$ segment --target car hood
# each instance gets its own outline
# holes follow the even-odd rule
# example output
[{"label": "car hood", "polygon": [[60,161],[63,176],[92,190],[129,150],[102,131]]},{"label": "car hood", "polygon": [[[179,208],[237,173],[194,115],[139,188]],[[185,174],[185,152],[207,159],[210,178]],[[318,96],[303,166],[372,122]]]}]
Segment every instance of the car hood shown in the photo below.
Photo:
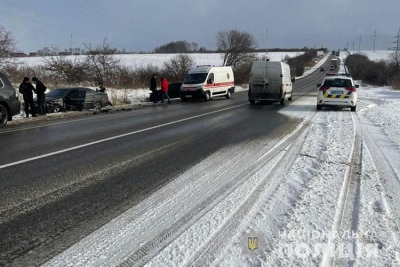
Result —
[{"label": "car hood", "polygon": [[58,98],[50,97],[46,96],[45,99],[46,102],[57,100],[60,100],[62,98]]}]

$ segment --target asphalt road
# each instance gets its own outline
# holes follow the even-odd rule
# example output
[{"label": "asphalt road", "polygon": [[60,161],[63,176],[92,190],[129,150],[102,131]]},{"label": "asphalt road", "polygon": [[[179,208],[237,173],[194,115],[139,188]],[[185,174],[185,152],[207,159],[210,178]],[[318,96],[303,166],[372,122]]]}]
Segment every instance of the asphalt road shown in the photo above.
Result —
[{"label": "asphalt road", "polygon": [[[59,124],[43,123],[34,128],[13,128],[12,131],[0,132],[0,237],[0,266],[37,266],[51,258],[133,206],[150,194],[208,156],[226,146],[259,138],[267,138],[281,134],[295,124],[293,119],[276,113],[283,107],[278,104],[250,106],[247,101],[247,92],[235,93],[233,98],[229,100],[222,98],[205,103],[201,102],[178,103],[159,105],[125,113],[97,116],[84,119],[73,119]],[[317,72],[295,83],[294,103],[298,97],[316,91],[315,86],[326,73]]]}]

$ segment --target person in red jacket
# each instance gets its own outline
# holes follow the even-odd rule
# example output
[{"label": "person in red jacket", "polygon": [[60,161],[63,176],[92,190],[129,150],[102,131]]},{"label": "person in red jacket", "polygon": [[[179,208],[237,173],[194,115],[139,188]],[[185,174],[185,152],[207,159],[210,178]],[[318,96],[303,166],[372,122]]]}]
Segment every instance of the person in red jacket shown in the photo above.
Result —
[{"label": "person in red jacket", "polygon": [[171,102],[169,97],[168,92],[169,83],[167,79],[163,77],[161,77],[161,85],[162,99],[161,103],[163,103],[165,98],[169,99],[168,100],[168,104],[172,103]]}]

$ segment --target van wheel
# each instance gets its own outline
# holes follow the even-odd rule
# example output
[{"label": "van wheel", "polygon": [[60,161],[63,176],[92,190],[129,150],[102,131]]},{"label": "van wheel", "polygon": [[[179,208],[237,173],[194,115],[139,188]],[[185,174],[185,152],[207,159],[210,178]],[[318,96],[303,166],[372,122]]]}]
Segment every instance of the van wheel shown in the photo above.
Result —
[{"label": "van wheel", "polygon": [[183,102],[187,102],[189,100],[185,97],[181,97],[181,101]]},{"label": "van wheel", "polygon": [[255,100],[249,100],[250,104],[251,105],[255,105]]},{"label": "van wheel", "polygon": [[354,112],[356,112],[356,106],[352,107],[351,106],[351,111]]},{"label": "van wheel", "polygon": [[204,95],[204,101],[210,101],[211,97],[210,96],[210,92],[206,92]]},{"label": "van wheel", "polygon": [[231,90],[228,90],[227,95],[226,93],[226,98],[229,99],[232,97]]},{"label": "van wheel", "polygon": [[292,96],[293,98],[293,93],[291,93],[290,98],[289,96],[288,101],[292,101],[293,100]]},{"label": "van wheel", "polygon": [[7,108],[4,105],[0,104],[0,128],[5,126],[7,124],[9,115],[8,112]]},{"label": "van wheel", "polygon": [[322,106],[321,105],[317,105],[317,110],[321,110],[322,108]]},{"label": "van wheel", "polygon": [[283,105],[285,105],[285,100],[286,96],[285,94],[281,100],[280,99],[280,104]]}]

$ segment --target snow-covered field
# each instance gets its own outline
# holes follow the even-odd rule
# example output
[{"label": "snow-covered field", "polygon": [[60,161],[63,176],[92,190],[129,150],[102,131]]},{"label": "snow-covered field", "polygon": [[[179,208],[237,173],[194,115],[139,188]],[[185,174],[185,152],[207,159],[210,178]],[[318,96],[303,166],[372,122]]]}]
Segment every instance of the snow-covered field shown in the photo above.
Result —
[{"label": "snow-covered field", "polygon": [[376,88],[365,86],[358,90],[359,97],[358,112],[354,114],[348,110],[324,110],[317,112],[315,108],[316,97],[314,93],[304,96],[280,111],[284,115],[302,118],[285,136],[276,136],[271,140],[264,137],[224,148],[188,170],[145,200],[113,220],[48,262],[45,266],[245,266],[332,266],[333,262],[340,266],[400,266],[400,194],[400,93],[389,88]]},{"label": "snow-covered field", "polygon": [[[168,61],[177,54],[126,54],[128,55],[122,54],[124,55],[116,55],[116,59],[120,59],[122,65],[129,67],[134,68],[152,65],[158,67],[162,67],[164,63]],[[221,66],[223,62],[222,61],[222,55],[218,53],[196,53],[192,54],[188,54],[194,59],[196,65],[210,65]],[[286,56],[293,57],[301,54],[304,52],[269,52],[268,57],[273,61],[279,61],[283,60]],[[18,62],[27,66],[32,66],[44,64],[44,61],[42,57],[28,57],[24,58],[18,58]],[[71,60],[84,58],[86,56],[68,56]],[[260,58],[266,54],[264,53],[257,53]]]},{"label": "snow-covered field", "polygon": [[[388,60],[391,58],[391,54],[394,52],[390,50],[376,50],[375,52],[371,51],[360,51],[362,52],[356,51],[350,51],[351,54],[362,54],[368,56],[370,60],[378,61],[384,59],[384,60]],[[346,53],[344,52],[340,52],[341,56],[346,55]]]}]

